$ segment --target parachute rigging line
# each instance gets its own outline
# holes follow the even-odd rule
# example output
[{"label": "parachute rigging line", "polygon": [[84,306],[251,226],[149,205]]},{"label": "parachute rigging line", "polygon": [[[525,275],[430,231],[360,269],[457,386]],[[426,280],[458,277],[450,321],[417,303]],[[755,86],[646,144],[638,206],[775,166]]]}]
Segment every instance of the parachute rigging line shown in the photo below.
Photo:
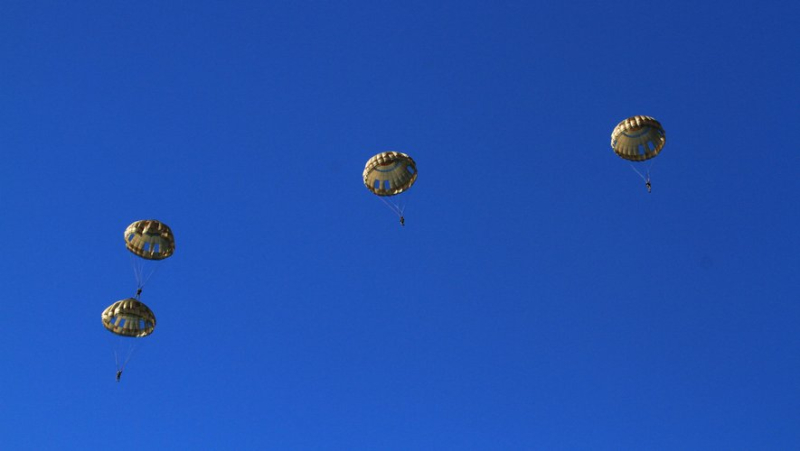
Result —
[{"label": "parachute rigging line", "polygon": [[639,171],[631,162],[630,166],[632,170],[633,169],[646,183],[650,178],[650,173],[655,161],[653,160],[652,159],[646,170],[646,176]]},{"label": "parachute rigging line", "polygon": [[[134,255],[130,255],[131,266],[132,266],[137,284],[137,290],[143,289],[153,275],[157,272],[161,265],[159,264],[155,264],[148,260],[144,260]],[[150,265],[149,271],[145,271],[145,267]]]},{"label": "parachute rigging line", "polygon": [[387,207],[388,207],[399,216],[402,217],[404,212],[404,207],[401,208],[400,206],[390,202],[383,196],[379,196],[379,197]]}]

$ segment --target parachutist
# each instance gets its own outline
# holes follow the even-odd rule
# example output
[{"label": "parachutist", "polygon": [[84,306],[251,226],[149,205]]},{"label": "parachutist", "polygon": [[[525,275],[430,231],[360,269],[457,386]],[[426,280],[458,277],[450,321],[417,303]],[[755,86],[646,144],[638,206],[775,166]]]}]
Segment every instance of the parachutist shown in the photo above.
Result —
[{"label": "parachutist", "polygon": [[137,291],[136,295],[137,299],[138,299],[141,294],[142,290],[142,288],[138,288]]},{"label": "parachutist", "polygon": [[363,174],[363,181],[366,188],[380,199],[400,220],[401,225],[404,226],[404,208],[406,197],[397,198],[393,197],[404,193],[410,189],[415,182],[418,175],[415,162],[409,155],[399,152],[389,151],[377,154],[368,160],[365,166]]},{"label": "parachutist", "polygon": [[404,226],[405,221],[403,216],[401,216],[400,219],[401,226],[405,227]]},{"label": "parachutist", "polygon": [[122,374],[122,370],[118,370],[120,371],[117,371],[116,376],[116,381],[119,382]]},{"label": "parachutist", "polygon": [[666,141],[665,130],[657,120],[648,116],[632,116],[620,122],[614,129],[611,136],[611,148],[620,157],[631,162],[631,167],[641,178],[645,183],[648,193],[653,192],[650,180],[650,169],[654,166],[652,162],[641,167],[646,167],[645,171],[640,171],[633,163],[639,164],[656,157],[662,150]]}]

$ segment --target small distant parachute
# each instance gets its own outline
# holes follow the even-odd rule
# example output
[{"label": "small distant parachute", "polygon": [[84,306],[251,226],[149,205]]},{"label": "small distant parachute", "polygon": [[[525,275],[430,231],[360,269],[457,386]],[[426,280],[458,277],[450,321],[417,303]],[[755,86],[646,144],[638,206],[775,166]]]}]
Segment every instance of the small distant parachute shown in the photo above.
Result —
[{"label": "small distant parachute", "polygon": [[149,335],[154,331],[156,324],[156,319],[154,314],[151,309],[142,302],[133,298],[129,298],[116,302],[104,310],[101,317],[104,327],[111,332],[120,336],[141,338]]},{"label": "small distant parachute", "polygon": [[409,155],[399,152],[390,151],[377,154],[368,160],[363,171],[363,180],[366,187],[377,196],[400,217],[400,222],[404,225],[404,214],[405,204],[393,197],[409,190],[416,180],[418,175],[415,161]]},{"label": "small distant parachute", "polygon": [[120,376],[136,350],[140,340],[131,340],[148,336],[153,332],[156,326],[156,318],[151,309],[137,299],[129,298],[114,303],[102,312],[101,318],[104,327],[117,336],[115,341],[114,350],[115,361],[118,381]]},{"label": "small distant parachute", "polygon": [[371,157],[366,164],[363,174],[364,183],[367,188],[375,194],[379,196],[391,196],[399,194],[408,189],[413,185],[417,177],[416,164],[412,158],[406,154],[398,152],[384,152]]},{"label": "small distant parachute", "polygon": [[174,236],[170,228],[165,224],[156,220],[141,220],[133,223],[127,227],[124,233],[126,248],[133,254],[131,261],[137,282],[137,296],[158,267],[157,263],[173,255],[175,248]]},{"label": "small distant parachute", "polygon": [[[664,147],[666,140],[664,129],[656,119],[648,116],[634,116],[621,121],[614,129],[611,136],[611,146],[614,152],[623,159],[640,164],[657,156]],[[652,166],[652,161],[646,165],[645,175],[631,163],[631,167],[644,179],[649,192],[651,188],[650,181],[650,170]]]},{"label": "small distant parachute", "polygon": [[145,259],[152,260],[161,260],[169,257],[174,253],[175,247],[174,237],[171,230],[167,225],[156,220],[141,220],[133,223],[126,228],[124,235],[127,249],[134,254]]}]

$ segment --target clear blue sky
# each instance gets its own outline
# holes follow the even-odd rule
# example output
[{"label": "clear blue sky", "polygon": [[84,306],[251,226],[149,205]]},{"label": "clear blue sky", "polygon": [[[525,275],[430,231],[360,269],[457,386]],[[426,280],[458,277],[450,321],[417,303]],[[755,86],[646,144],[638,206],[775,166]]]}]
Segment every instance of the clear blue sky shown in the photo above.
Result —
[{"label": "clear blue sky", "polygon": [[[59,2],[7,0],[0,7],[0,234],[6,258],[0,260],[3,326],[0,330],[0,444],[3,449],[459,449],[792,449],[800,446],[800,243],[798,239],[799,7],[797,1],[667,2],[395,2],[127,1]],[[119,384],[114,381],[113,336],[100,325],[103,308],[135,293],[135,282],[121,232],[134,220],[151,218],[166,222],[175,231],[177,249],[146,287],[141,299],[155,311],[159,324],[138,350]],[[365,160],[383,150],[399,150],[415,157],[420,177],[409,193],[406,228],[360,181]],[[631,115],[654,115],[666,128],[667,144],[653,167],[653,194],[608,145],[616,123]]]}]

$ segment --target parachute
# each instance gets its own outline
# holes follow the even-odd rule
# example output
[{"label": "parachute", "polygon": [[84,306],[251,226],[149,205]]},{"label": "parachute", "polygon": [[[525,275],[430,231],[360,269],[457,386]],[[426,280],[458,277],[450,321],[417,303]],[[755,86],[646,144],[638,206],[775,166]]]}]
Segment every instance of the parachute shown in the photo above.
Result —
[{"label": "parachute", "polygon": [[154,331],[156,324],[156,319],[152,310],[139,300],[133,298],[129,298],[116,302],[104,310],[101,317],[104,327],[111,332],[120,336],[141,338],[149,335]]},{"label": "parachute", "polygon": [[399,152],[390,151],[377,154],[368,160],[363,171],[363,179],[365,186],[399,216],[401,222],[404,226],[404,214],[405,204],[393,197],[409,190],[416,180],[418,175],[415,162],[409,155]]},{"label": "parachute", "polygon": [[[648,116],[634,116],[621,121],[614,129],[611,136],[611,146],[614,152],[623,159],[640,164],[657,156],[663,148],[666,140],[664,129],[656,119]],[[650,181],[650,170],[653,166],[651,161],[647,166],[644,174],[631,163],[632,168],[645,182],[649,192],[651,188]]]},{"label": "parachute", "polygon": [[175,248],[174,236],[170,228],[165,224],[156,220],[141,220],[133,223],[126,228],[124,235],[126,247],[136,258],[132,256],[131,260],[137,282],[137,296],[141,290],[158,267],[156,263],[173,255]]},{"label": "parachute", "polygon": [[124,235],[127,249],[134,254],[145,259],[152,260],[161,260],[169,257],[174,253],[175,247],[174,237],[171,230],[167,225],[155,220],[141,220],[133,223],[126,228]]},{"label": "parachute", "polygon": [[151,309],[137,299],[129,298],[114,303],[103,311],[101,317],[103,325],[106,329],[118,336],[114,348],[115,362],[118,382],[125,367],[130,360],[137,348],[138,340],[131,342],[131,338],[140,338],[148,336],[154,331],[156,324],[156,318]]}]

